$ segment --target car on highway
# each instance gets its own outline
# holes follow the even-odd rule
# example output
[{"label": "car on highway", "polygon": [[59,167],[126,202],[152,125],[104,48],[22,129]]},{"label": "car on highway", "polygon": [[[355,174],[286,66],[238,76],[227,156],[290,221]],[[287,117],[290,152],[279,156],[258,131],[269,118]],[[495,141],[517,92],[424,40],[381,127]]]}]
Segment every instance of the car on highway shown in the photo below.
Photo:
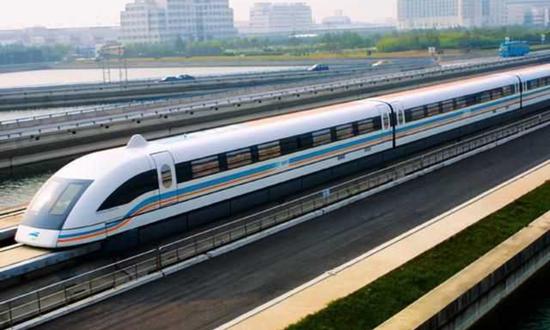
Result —
[{"label": "car on highway", "polygon": [[182,75],[177,76],[178,80],[183,81],[194,81],[195,79],[196,78],[192,76],[187,74],[182,74]]},{"label": "car on highway", "polygon": [[159,81],[162,82],[174,82],[179,80],[178,77],[174,76],[167,76],[163,78]]},{"label": "car on highway", "polygon": [[312,72],[316,72],[329,71],[330,69],[328,65],[324,64],[316,64],[309,68],[308,67],[308,71]]},{"label": "car on highway", "polygon": [[187,81],[191,81],[195,80],[195,77],[192,76],[187,74],[181,74],[183,75],[173,76],[167,76],[161,79],[160,82],[168,82]]}]

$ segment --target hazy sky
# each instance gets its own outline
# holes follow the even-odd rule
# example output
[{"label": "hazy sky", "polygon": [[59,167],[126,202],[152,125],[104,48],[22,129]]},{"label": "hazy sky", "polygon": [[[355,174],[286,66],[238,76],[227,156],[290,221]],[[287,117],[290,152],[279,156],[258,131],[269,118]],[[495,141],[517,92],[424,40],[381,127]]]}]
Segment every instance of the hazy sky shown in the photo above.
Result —
[{"label": "hazy sky", "polygon": [[[0,29],[25,27],[41,25],[51,27],[62,27],[100,25],[117,25],[119,21],[119,12],[123,9],[125,4],[134,0],[0,0]],[[395,16],[395,0],[286,0],[271,0],[273,2],[305,2],[311,5],[314,11],[314,15],[317,20],[333,14],[335,10],[342,9],[346,15],[357,21],[370,21]],[[231,5],[235,10],[236,20],[243,21],[248,20],[250,6],[255,2],[262,1],[266,2],[270,0],[230,0]]]}]

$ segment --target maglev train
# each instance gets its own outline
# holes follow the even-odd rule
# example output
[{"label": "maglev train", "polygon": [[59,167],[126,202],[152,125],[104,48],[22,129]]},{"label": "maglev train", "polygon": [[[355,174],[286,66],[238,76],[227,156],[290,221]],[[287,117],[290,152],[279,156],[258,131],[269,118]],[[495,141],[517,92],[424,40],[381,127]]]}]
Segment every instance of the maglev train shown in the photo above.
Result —
[{"label": "maglev train", "polygon": [[146,235],[154,236],[161,232],[180,232],[201,226],[216,219],[241,213],[263,203],[276,201],[288,195],[369,167],[471,132],[542,109],[550,104],[550,65],[541,65],[529,68],[456,81],[363,100],[262,119],[220,128],[149,142],[139,135],[133,136],[126,146],[89,154],[70,163],[53,175],[34,196],[16,233],[16,241],[27,245],[49,248],[63,248],[102,240],[145,239]]}]

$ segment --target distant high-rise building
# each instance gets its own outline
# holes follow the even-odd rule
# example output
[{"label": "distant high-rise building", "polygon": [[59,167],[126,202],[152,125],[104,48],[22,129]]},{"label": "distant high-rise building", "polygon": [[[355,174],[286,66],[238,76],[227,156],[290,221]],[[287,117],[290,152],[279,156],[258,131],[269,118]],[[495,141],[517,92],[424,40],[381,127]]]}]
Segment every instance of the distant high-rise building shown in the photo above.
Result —
[{"label": "distant high-rise building", "polygon": [[352,20],[347,16],[345,16],[342,10],[337,10],[333,16],[325,17],[322,21],[322,25],[324,26],[331,27],[335,27],[348,26],[352,24]]},{"label": "distant high-rise building", "polygon": [[164,7],[158,2],[154,0],[135,0],[135,2],[127,4],[125,9],[121,14],[121,41],[124,43],[153,43],[165,41],[167,28],[166,25],[166,12]]},{"label": "distant high-rise building", "polygon": [[199,41],[228,38],[236,36],[236,31],[233,20],[233,11],[229,6],[228,0],[137,0],[127,5],[125,10],[121,14],[121,25],[122,31],[121,42],[126,43],[150,43],[172,41],[179,38],[185,41]]},{"label": "distant high-rise building", "polygon": [[504,24],[504,0],[398,0],[398,26],[402,29],[422,29],[464,27],[497,26]]},{"label": "distant high-rise building", "polygon": [[235,37],[237,32],[234,26],[234,16],[233,11],[229,6],[228,0],[167,0],[168,22],[168,33],[171,38],[180,38],[183,40],[200,40],[198,41]]},{"label": "distant high-rise building", "polygon": [[313,26],[312,9],[304,3],[270,3],[255,3],[250,12],[250,31],[257,33],[299,32],[306,31]]},{"label": "distant high-rise building", "polygon": [[508,25],[518,25],[541,26],[550,26],[550,0],[506,0],[507,12],[506,16]]}]

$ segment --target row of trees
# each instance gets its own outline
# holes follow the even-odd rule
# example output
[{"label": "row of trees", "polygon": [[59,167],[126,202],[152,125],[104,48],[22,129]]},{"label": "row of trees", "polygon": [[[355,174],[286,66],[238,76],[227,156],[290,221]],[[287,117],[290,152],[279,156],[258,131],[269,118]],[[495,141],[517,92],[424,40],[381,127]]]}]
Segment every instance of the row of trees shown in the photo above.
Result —
[{"label": "row of trees", "polygon": [[446,49],[472,49],[495,48],[507,37],[517,40],[522,40],[534,43],[540,42],[541,34],[546,34],[550,32],[545,30],[516,27],[510,27],[508,28],[480,29],[473,29],[469,30],[465,29],[441,30],[414,31],[403,33],[395,33],[383,36],[377,41],[376,46],[379,51],[389,52],[394,51],[418,50],[430,47],[434,47]]},{"label": "row of trees", "polygon": [[[132,57],[207,56],[215,56],[224,55],[229,56],[252,55],[305,55],[321,52],[338,52],[351,49],[363,49],[376,47],[378,51],[388,52],[414,50],[424,50],[431,46],[444,49],[465,49],[496,48],[507,36],[515,40],[524,40],[534,43],[540,42],[540,35],[544,33],[549,34],[548,30],[519,27],[510,28],[478,29],[424,30],[381,34],[361,35],[352,32],[326,34],[314,37],[295,37],[274,39],[260,38],[238,38],[229,40],[194,42],[184,42],[180,40],[168,43],[128,45],[125,56]],[[56,46],[28,47],[19,45],[0,46],[0,65],[34,63],[60,61],[68,55],[72,49],[68,46]]]},{"label": "row of trees", "polygon": [[324,51],[328,51],[333,52],[345,49],[352,49],[372,47],[376,45],[376,37],[366,37],[355,33],[345,32],[346,33],[325,34],[321,36],[304,38],[296,37],[274,39],[262,38],[238,38],[226,40],[202,41],[195,41],[185,42],[178,40],[173,43],[141,44],[136,44],[127,46],[126,51],[127,56],[132,57],[159,57],[168,56],[231,55],[235,56],[242,55],[280,55],[284,54],[301,55]]},{"label": "row of trees", "polygon": [[8,65],[32,63],[51,62],[59,61],[65,58],[69,53],[72,47],[59,45],[53,46],[29,47],[21,45],[6,45],[4,46],[0,45],[0,65]]},{"label": "row of trees", "polygon": [[258,38],[239,38],[230,40],[195,42],[184,42],[180,40],[174,43],[167,43],[148,45],[133,45],[128,47],[127,52],[128,56],[133,57],[192,56],[203,55],[279,55],[283,54],[296,55],[304,55],[321,52],[338,52],[343,50],[373,48],[385,52],[416,50],[422,50],[432,47],[447,49],[472,49],[495,48],[507,37],[517,40],[524,40],[534,43],[540,41],[540,35],[549,31],[538,29],[518,27],[509,28],[475,29],[425,30],[402,32],[396,32],[384,34],[360,35],[352,32],[325,34],[321,36],[302,38],[295,37],[274,39]]}]

